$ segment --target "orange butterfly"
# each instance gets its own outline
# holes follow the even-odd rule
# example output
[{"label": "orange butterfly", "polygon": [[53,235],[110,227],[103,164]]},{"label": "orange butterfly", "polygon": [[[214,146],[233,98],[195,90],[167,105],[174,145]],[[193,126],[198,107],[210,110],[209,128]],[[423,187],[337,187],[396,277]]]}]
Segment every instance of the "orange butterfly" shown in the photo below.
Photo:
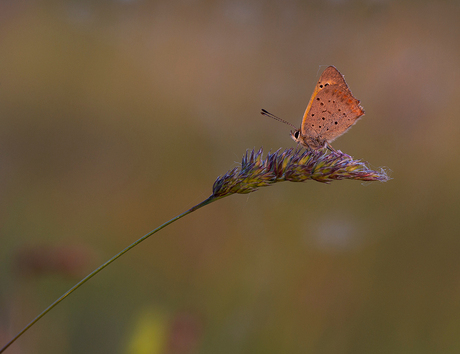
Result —
[{"label": "orange butterfly", "polygon": [[360,101],[355,98],[348,87],[342,74],[333,66],[330,66],[325,69],[317,83],[303,117],[300,129],[298,129],[290,123],[262,109],[262,114],[278,120],[294,127],[295,130],[290,132],[292,139],[307,148],[316,150],[321,149],[326,147],[335,152],[330,143],[335,139],[345,133],[364,113],[364,109],[359,105]]}]

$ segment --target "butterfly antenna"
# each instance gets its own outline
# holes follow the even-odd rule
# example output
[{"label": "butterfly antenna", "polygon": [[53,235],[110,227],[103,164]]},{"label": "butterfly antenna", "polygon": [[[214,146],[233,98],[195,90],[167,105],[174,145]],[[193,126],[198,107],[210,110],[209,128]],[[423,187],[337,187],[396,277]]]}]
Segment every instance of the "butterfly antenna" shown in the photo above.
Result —
[{"label": "butterfly antenna", "polygon": [[288,122],[284,120],[277,116],[276,116],[269,112],[264,109],[262,109],[261,112],[261,114],[274,119],[286,124],[289,125],[295,129],[298,129],[295,126]]}]

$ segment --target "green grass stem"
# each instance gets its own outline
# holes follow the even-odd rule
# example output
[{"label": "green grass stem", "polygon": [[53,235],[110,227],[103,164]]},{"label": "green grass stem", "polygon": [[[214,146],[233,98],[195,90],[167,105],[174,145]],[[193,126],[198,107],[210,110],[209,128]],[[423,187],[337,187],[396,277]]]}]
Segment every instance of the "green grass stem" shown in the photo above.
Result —
[{"label": "green grass stem", "polygon": [[85,283],[109,265],[124,254],[157,232],[176,221],[189,214],[215,201],[224,197],[225,196],[215,196],[213,195],[181,214],[168,221],[145,235],[127,247],[104,263],[81,280],[56,300],[36,317],[26,326],[19,332],[5,345],[0,349],[0,353],[2,353],[21,336],[38,321],[68,296]]}]

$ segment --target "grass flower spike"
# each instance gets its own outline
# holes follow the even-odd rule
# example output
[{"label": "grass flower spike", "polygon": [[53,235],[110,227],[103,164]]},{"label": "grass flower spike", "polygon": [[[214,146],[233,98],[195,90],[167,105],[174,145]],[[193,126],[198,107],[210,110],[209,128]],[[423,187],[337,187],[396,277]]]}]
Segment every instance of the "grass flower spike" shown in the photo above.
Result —
[{"label": "grass flower spike", "polygon": [[336,180],[350,179],[364,181],[385,181],[389,179],[384,170],[376,171],[370,170],[364,162],[352,159],[349,155],[334,152],[330,153],[317,150],[289,149],[283,151],[279,150],[274,153],[269,153],[264,160],[262,147],[257,152],[248,150],[243,158],[241,167],[232,169],[215,181],[213,188],[213,196],[222,197],[236,193],[243,194],[251,193],[261,187],[268,186],[280,181],[301,182],[311,180],[326,183]]}]

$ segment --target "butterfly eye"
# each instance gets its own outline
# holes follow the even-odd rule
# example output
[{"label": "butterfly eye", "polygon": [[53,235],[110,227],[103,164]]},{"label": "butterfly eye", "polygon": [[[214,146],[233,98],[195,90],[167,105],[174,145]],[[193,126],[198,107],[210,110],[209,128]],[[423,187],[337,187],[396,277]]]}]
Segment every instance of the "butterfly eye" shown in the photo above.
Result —
[{"label": "butterfly eye", "polygon": [[297,140],[299,137],[300,132],[299,131],[295,131],[294,134],[294,136]]}]

